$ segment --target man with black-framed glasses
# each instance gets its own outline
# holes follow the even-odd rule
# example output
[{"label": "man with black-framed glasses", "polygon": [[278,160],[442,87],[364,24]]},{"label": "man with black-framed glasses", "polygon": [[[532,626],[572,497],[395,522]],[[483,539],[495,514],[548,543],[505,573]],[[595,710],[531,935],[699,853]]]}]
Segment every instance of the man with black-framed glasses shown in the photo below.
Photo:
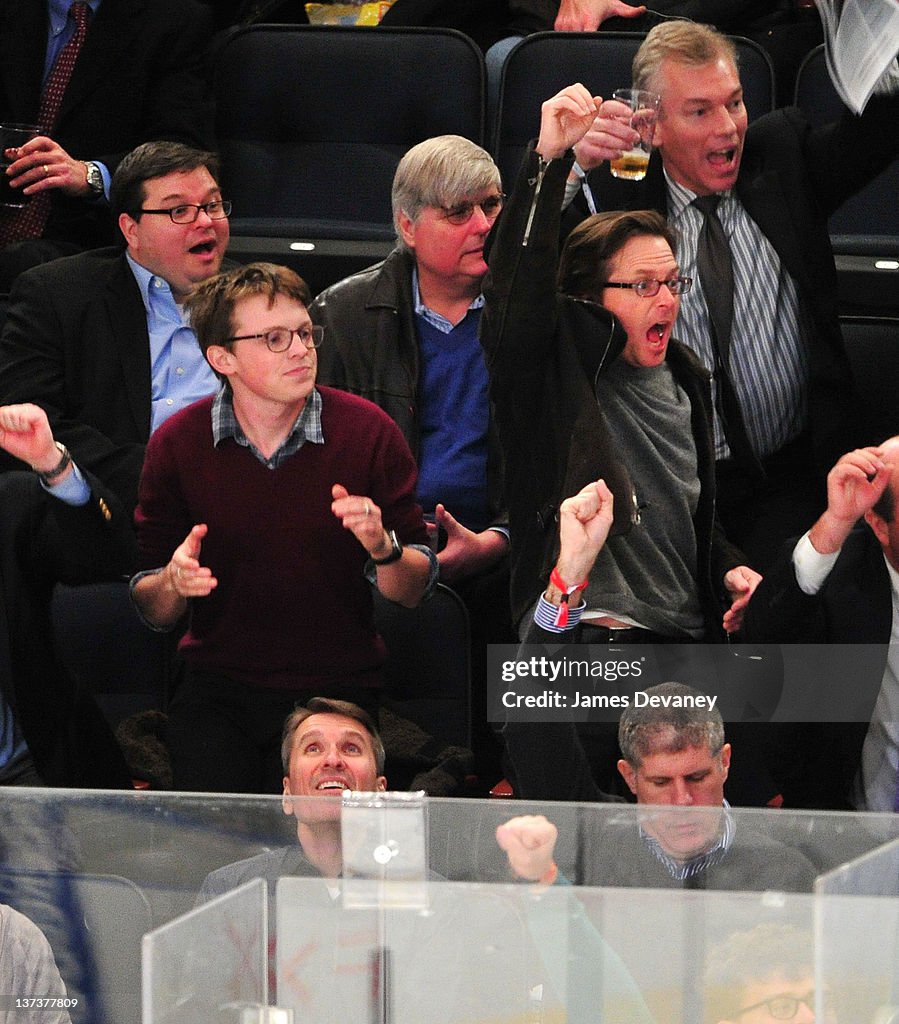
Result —
[{"label": "man with black-framed glasses", "polygon": [[134,147],[151,140],[167,139],[206,149],[213,141],[213,107],[205,64],[215,28],[207,6],[195,0],[31,0],[0,0],[0,122],[41,126],[38,134],[3,155],[13,192],[26,198],[24,210],[0,210],[0,294],[9,292],[16,277],[30,267],[64,256],[116,243],[117,227],[108,202],[111,180],[120,162]]},{"label": "man with black-framed glasses", "polygon": [[706,24],[676,19],[654,26],[641,44],[633,62],[633,85],[662,96],[648,170],[641,182],[620,182],[600,167],[630,146],[634,132],[614,98],[598,104],[593,126],[576,145],[570,188],[579,189],[585,173],[598,209],[655,209],[678,231],[678,258],[697,283],[682,305],[677,334],[713,373],[713,426],[719,518],[730,536],[762,570],[773,565],[782,543],[800,532],[824,510],[826,472],[846,446],[864,438],[839,321],[838,283],[827,218],[893,161],[899,151],[899,101],[895,62],[879,82],[860,116],[848,111],[830,123],[815,125],[789,104],[750,122],[735,42]]},{"label": "man with black-framed glasses", "polygon": [[[486,354],[496,419],[506,462],[512,546],[512,618],[527,628],[531,612],[561,595],[583,594],[585,644],[683,644],[719,642],[740,629],[745,608],[760,578],[723,534],[716,513],[709,376],[694,354],[673,336],[681,299],[691,285],[675,256],[676,238],[662,216],[651,210],[598,214],[583,221],[567,238],[560,257],[558,244],[565,182],[573,161],[570,150],[591,127],[597,99],[576,83],[542,103],[540,135],[523,168],[493,238],[480,336]],[[586,579],[564,579],[555,571],[556,519],[563,498],[601,475],[614,496],[614,521],[609,539]],[[599,724],[590,739],[591,759],[600,787],[611,793],[618,787],[614,734]],[[748,775],[739,802],[764,804],[778,795],[778,785],[764,770]],[[567,604],[544,609],[541,624],[554,631],[568,623]]]},{"label": "man with black-framed glasses", "polygon": [[772,1024],[779,1021],[791,1021],[797,1024],[836,1024],[836,1005],[830,991],[816,989],[814,945],[811,930],[792,921],[763,921],[748,930],[735,931],[716,942],[707,957],[705,971],[705,1020],[711,1024]]},{"label": "man with black-framed glasses", "polygon": [[[6,402],[34,401],[46,410],[56,435],[69,447],[75,458],[110,487],[130,510],[136,505],[138,481],[148,438],[171,414],[216,390],[216,378],[200,352],[182,304],[192,287],[219,271],[229,238],[230,202],[220,194],[216,155],[173,142],[150,142],[136,148],[118,165],[109,197],[127,248],[96,250],[43,265],[21,274],[11,295],[7,319],[0,342],[0,392]],[[14,468],[10,459],[2,468]]]}]

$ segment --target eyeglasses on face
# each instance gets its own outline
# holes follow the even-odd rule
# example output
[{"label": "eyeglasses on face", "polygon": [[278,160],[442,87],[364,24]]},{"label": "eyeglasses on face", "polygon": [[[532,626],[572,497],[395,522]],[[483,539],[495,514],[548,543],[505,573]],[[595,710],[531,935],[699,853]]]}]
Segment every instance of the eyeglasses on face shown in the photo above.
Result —
[{"label": "eyeglasses on face", "polygon": [[599,284],[599,288],[612,288],[633,289],[640,298],[650,298],[657,295],[664,284],[673,295],[682,295],[689,291],[692,285],[692,278],[678,276],[663,281],[652,279],[645,279],[634,282],[603,282]]},{"label": "eyeglasses on face", "polygon": [[488,197],[478,202],[470,202],[462,203],[452,207],[440,207],[444,218],[451,224],[458,226],[468,223],[473,215],[475,208],[480,208],[486,218],[491,221],[499,214],[505,199],[505,194],[499,193]]},{"label": "eyeglasses on face", "polygon": [[232,207],[232,202],[218,199],[204,204],[182,204],[171,208],[155,209],[140,209],[141,214],[168,215],[175,224],[189,224],[196,221],[201,211],[205,211],[208,217],[213,220],[226,219],[230,214]]},{"label": "eyeglasses on face", "polygon": [[234,342],[240,340],[263,339],[269,350],[274,353],[286,351],[290,347],[294,335],[298,336],[303,345],[307,348],[318,348],[322,344],[325,329],[319,325],[304,325],[296,329],[291,329],[284,327],[277,327],[263,333],[244,335],[227,338],[225,342]]},{"label": "eyeglasses on face", "polygon": [[[765,1007],[769,1015],[776,1020],[793,1020],[798,1012],[800,1005],[804,1005],[814,1013],[815,995],[812,991],[803,997],[796,997],[785,995],[776,996],[771,998],[741,1009],[737,1013],[738,1017],[758,1008]],[[825,1006],[830,1004],[825,998]]]}]

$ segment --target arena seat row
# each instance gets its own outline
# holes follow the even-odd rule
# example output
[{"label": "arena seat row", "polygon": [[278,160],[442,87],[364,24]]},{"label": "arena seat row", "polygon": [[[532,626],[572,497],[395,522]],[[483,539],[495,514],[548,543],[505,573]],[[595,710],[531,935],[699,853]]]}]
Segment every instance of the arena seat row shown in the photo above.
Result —
[{"label": "arena seat row", "polygon": [[214,78],[217,112],[216,133],[222,158],[222,185],[236,209],[231,222],[233,254],[241,261],[261,257],[299,267],[314,293],[343,276],[380,259],[391,249],[394,237],[390,201],[391,182],[400,156],[415,143],[437,134],[458,134],[483,143],[485,126],[485,69],[481,53],[469,38],[451,30],[402,29],[378,31],[356,27],[258,25],[232,33],[218,51]]},{"label": "arena seat row", "polygon": [[[173,637],[146,630],[132,610],[126,583],[107,583],[72,587],[58,586],[52,609],[55,637],[68,667],[91,687],[111,724],[115,727],[126,717],[151,709],[164,710],[174,684]],[[471,746],[471,680],[468,613],[454,590],[440,583],[432,599],[413,609],[400,608],[375,594],[375,622],[392,654],[386,666],[386,703],[395,713],[416,723],[429,734],[453,745]],[[899,376],[899,318],[848,316],[841,319],[860,409],[864,410],[866,435],[885,438],[899,433],[899,412],[895,400],[895,382]]]},{"label": "arena seat row", "polygon": [[[841,305],[845,313],[899,313],[899,159],[895,161],[864,189],[841,206],[831,218],[830,229],[840,280]],[[795,104],[801,108],[813,125],[824,124],[840,116],[844,107],[829,77],[823,45],[814,49],[801,65],[797,78]]]},{"label": "arena seat row", "polygon": [[[55,640],[68,669],[90,688],[112,727],[118,727],[124,720],[148,711],[164,711],[177,683],[176,634],[154,633],[143,625],[133,610],[126,582],[112,582],[73,586],[57,585],[51,609]],[[400,718],[413,722],[433,738],[456,747],[471,748],[471,680],[468,612],[458,593],[439,583],[430,599],[411,609],[393,603],[373,591],[375,625],[390,651],[385,669],[384,705]],[[136,783],[158,784],[140,774],[140,765],[132,765]]]},{"label": "arena seat row", "polygon": [[[396,162],[408,147],[432,134],[461,133],[490,147],[509,182],[538,120],[541,101],[570,81],[579,80],[600,95],[629,80],[631,59],[642,37],[632,34],[539,34],[519,40],[485,58],[468,38],[455,31],[281,26],[256,26],[231,34],[219,52],[216,76],[225,190],[235,204],[233,254],[242,260],[257,255],[296,264],[316,291],[332,279],[377,259],[392,245],[389,193]],[[74,669],[90,680],[113,724],[135,711],[164,706],[171,686],[171,645],[144,631],[131,616],[126,589],[121,583],[57,594],[53,620]],[[899,368],[899,318],[844,320],[847,347],[875,437],[899,432],[891,385]],[[880,250],[899,256],[899,162],[833,217],[836,244],[857,247],[858,259],[873,261]],[[422,671],[415,656],[391,667],[391,695],[411,718],[437,734],[435,723],[442,723],[447,741],[463,744],[469,734],[468,667],[459,668],[460,689],[434,678],[427,694],[408,690],[402,679]],[[438,637],[444,643],[461,628],[451,592],[426,610],[382,622],[382,631],[399,630],[398,650],[409,652],[409,635]],[[810,55],[800,76],[797,100],[819,122],[840,113],[820,49]],[[768,57],[756,44],[744,39],[738,42],[752,119],[773,108],[773,77]],[[873,295],[899,314],[896,272],[874,271]],[[329,245],[332,261],[318,281],[313,268]],[[318,246],[310,256],[289,247],[297,244]],[[421,616],[436,622],[423,628]]]},{"label": "arena seat row", "polygon": [[[643,37],[633,33],[541,33],[495,46],[486,59],[470,39],[455,30],[329,26],[255,25],[232,33],[218,50],[214,76],[217,105],[217,134],[223,159],[223,184],[235,207],[232,223],[232,253],[237,259],[268,258],[294,266],[307,278],[314,292],[387,254],[393,242],[389,189],[399,157],[414,144],[435,134],[464,134],[493,153],[507,185],[513,180],[528,141],[536,132],[541,102],[567,84],[578,80],[600,96],[630,82],[631,60]],[[845,271],[845,312],[899,312],[899,264],[899,218],[899,162],[834,215],[832,229],[841,271]],[[798,76],[796,100],[815,124],[837,116],[841,109],[819,48],[809,55]],[[774,109],[774,73],[768,54],[751,40],[737,39],[750,119]]]}]

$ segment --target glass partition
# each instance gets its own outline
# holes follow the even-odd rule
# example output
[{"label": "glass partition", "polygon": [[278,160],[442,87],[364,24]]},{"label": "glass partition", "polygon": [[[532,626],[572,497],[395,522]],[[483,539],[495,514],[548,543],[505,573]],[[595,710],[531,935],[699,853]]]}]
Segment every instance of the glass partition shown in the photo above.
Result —
[{"label": "glass partition", "polygon": [[[546,888],[506,884],[431,882],[428,908],[347,906],[338,889],[318,879],[284,878],[276,886],[275,1000],[283,1018],[310,1024],[347,1020],[387,1024],[535,1024],[539,1022],[659,1024],[693,1024],[738,1019],[750,1008],[776,1000],[782,1014],[792,1001],[796,1018],[838,1024],[885,1024],[897,1012],[897,901],[854,897],[557,886]],[[233,1006],[220,1000],[218,1016],[148,1018],[144,1021],[232,1021]],[[190,945],[167,951],[179,964],[190,963],[194,953]],[[210,914],[209,931],[216,928],[212,905],[193,913]],[[382,896],[392,883],[380,883],[371,889]]]},{"label": "glass partition", "polygon": [[823,970],[832,970],[838,963],[844,967],[848,977],[846,988],[855,1006],[863,1005],[868,1012],[874,1003],[874,1012],[863,1018],[878,1024],[899,1024],[899,915],[899,839],[894,839],[819,876],[814,888],[818,896],[815,905],[817,943]]},{"label": "glass partition", "polygon": [[823,895],[858,895],[892,897],[899,897],[899,839],[894,839],[822,874],[816,880],[815,891]]},{"label": "glass partition", "polygon": [[[258,938],[288,938],[269,959],[270,977],[280,972],[301,1022],[302,994],[354,977],[371,1016],[374,992],[396,992],[396,1010],[423,1020],[487,1021],[588,1019],[591,1005],[616,1022],[643,1018],[614,1004],[632,999],[632,981],[654,1020],[694,1023],[705,995],[704,963],[728,931],[750,932],[756,925],[791,922],[814,937],[814,967],[845,1000],[858,990],[857,1007],[845,1020],[884,1024],[895,1003],[893,965],[899,962],[895,880],[899,877],[899,816],[697,808],[688,809],[479,800],[426,800],[426,815],[407,819],[401,848],[426,852],[427,903],[389,909],[379,894],[373,907],[344,908],[340,883],[322,883],[323,850],[303,829],[324,821],[340,824],[339,798],[238,797],[166,793],[95,793],[6,789],[2,806],[0,900],[30,917],[47,936],[71,998],[73,1024],[131,1024],[141,1020],[141,944],[149,932],[150,965],[158,972],[164,936],[210,938],[223,921],[259,954]],[[536,886],[516,883],[496,839],[496,826],[524,813],[543,816],[554,825],[559,881],[536,896]],[[303,956],[307,920],[343,930],[355,913],[365,925],[346,934],[366,939],[358,959],[342,964]],[[166,990],[183,996],[184,973],[220,985],[209,966],[219,953],[187,956],[184,941]],[[268,916],[259,927],[233,912],[242,897],[215,900],[261,878]],[[675,877],[664,852],[709,845],[709,862],[688,878]],[[395,837],[369,801],[365,830],[373,856],[393,849]],[[432,993],[434,1017],[428,1017],[415,988],[420,983]],[[331,900],[308,919],[309,891]],[[478,999],[453,1016],[465,991],[479,992]],[[317,954],[342,948],[323,941]],[[162,1004],[144,989],[151,1008]],[[386,977],[386,990],[372,985]]]},{"label": "glass partition", "polygon": [[262,880],[255,879],[145,935],[142,942],[143,1024],[183,1024],[205,1020],[232,1020],[239,1024],[242,1007],[268,1005],[267,963],[268,903],[266,887]]}]

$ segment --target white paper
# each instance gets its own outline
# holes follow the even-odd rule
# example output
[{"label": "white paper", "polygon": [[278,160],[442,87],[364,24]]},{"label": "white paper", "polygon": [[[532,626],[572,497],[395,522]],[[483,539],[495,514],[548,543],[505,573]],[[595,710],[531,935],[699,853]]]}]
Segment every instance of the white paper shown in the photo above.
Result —
[{"label": "white paper", "polygon": [[899,90],[899,69],[895,62],[899,47],[899,0],[816,0],[824,29],[827,67],[835,87],[845,105],[858,114],[862,112],[875,89],[886,92]]}]

